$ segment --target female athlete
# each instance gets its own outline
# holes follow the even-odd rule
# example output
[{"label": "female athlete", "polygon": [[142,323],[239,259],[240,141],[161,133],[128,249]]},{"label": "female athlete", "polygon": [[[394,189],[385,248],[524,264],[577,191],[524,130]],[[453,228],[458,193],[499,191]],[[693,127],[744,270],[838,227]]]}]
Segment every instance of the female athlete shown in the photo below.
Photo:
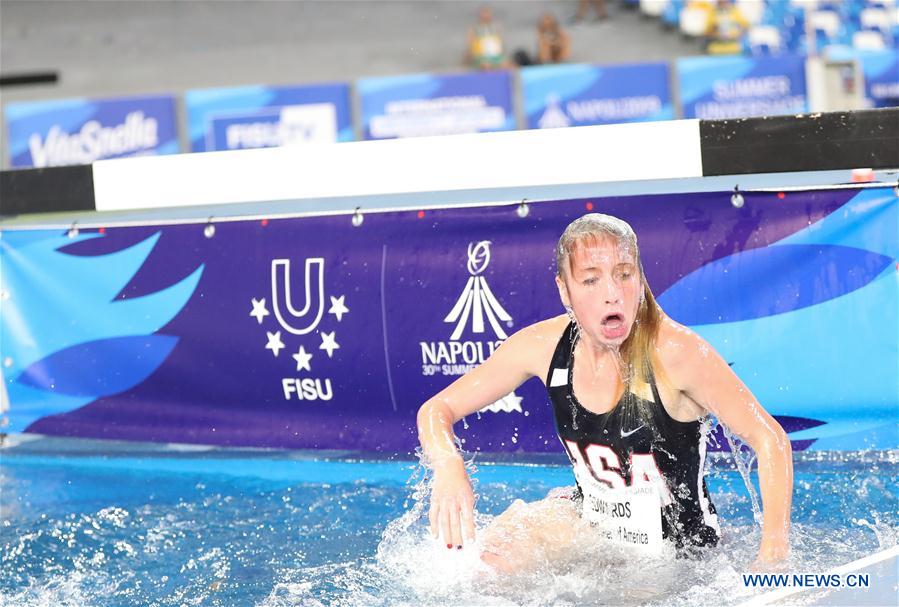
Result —
[{"label": "female athlete", "polygon": [[531,325],[510,336],[487,360],[423,404],[418,413],[419,439],[434,475],[429,516],[432,534],[458,550],[474,540],[474,495],[463,461],[454,441],[453,424],[503,396],[534,375],[544,380],[553,406],[557,431],[575,471],[576,490],[554,493],[529,505],[519,500],[491,523],[485,534],[481,559],[500,571],[523,571],[534,564],[535,554],[563,554],[586,534],[599,534],[611,544],[643,554],[658,554],[664,545],[673,545],[678,553],[696,553],[717,543],[721,531],[706,486],[703,469],[710,414],[753,448],[757,455],[764,518],[756,565],[762,566],[782,560],[788,555],[792,485],[792,453],[788,437],[725,362],[700,336],[666,316],[656,303],[643,272],[635,233],[625,221],[593,212],[570,223],[557,246],[557,288],[567,313]]}]

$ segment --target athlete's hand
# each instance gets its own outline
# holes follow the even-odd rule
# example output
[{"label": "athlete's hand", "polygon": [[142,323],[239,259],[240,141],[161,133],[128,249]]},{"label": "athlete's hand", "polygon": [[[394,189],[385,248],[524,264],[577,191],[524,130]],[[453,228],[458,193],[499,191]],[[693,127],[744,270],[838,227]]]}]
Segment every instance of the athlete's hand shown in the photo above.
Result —
[{"label": "athlete's hand", "polygon": [[750,570],[757,571],[776,571],[785,569],[787,564],[787,558],[789,554],[789,542],[781,537],[763,537],[756,560],[752,565]]},{"label": "athlete's hand", "polygon": [[474,507],[474,496],[470,481],[461,457],[452,457],[433,463],[434,475],[432,483],[431,503],[429,517],[431,534],[435,538],[442,537],[448,548],[461,549],[465,541],[474,541],[475,534],[473,513]]}]

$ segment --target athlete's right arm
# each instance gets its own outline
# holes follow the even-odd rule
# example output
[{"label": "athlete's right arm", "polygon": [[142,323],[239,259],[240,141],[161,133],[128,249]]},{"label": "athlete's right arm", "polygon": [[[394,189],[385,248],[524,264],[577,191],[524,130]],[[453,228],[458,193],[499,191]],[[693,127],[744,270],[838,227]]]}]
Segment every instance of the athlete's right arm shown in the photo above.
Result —
[{"label": "athlete's right arm", "polygon": [[448,547],[461,548],[464,542],[474,540],[474,523],[473,518],[474,496],[462,457],[455,445],[452,426],[463,417],[475,412],[509,393],[526,380],[540,372],[541,360],[544,356],[546,326],[546,321],[525,328],[509,337],[487,360],[461,377],[421,406],[417,419],[420,444],[434,472],[429,517],[433,537],[442,536]]}]

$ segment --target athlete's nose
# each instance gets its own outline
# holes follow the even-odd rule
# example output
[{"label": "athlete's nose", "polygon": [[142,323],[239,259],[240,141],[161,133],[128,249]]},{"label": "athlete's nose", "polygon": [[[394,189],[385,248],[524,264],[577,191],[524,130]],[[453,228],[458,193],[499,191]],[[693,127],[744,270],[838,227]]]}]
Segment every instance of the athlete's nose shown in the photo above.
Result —
[{"label": "athlete's nose", "polygon": [[608,280],[604,282],[606,286],[604,299],[606,304],[620,304],[622,300],[621,295],[621,287],[613,280]]}]

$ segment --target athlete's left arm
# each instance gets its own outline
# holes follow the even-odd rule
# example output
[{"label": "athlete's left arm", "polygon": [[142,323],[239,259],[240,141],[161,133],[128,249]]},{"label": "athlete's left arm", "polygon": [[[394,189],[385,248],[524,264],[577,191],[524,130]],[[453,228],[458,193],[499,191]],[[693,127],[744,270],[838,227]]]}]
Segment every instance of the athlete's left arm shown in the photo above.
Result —
[{"label": "athlete's left arm", "polygon": [[773,562],[786,558],[789,552],[789,534],[793,481],[792,452],[790,441],[780,424],[768,413],[720,355],[704,340],[694,332],[681,328],[677,340],[682,347],[677,367],[679,389],[695,403],[712,414],[731,431],[752,447],[758,458],[759,480],[763,504],[763,526],[758,558],[759,563]]}]

